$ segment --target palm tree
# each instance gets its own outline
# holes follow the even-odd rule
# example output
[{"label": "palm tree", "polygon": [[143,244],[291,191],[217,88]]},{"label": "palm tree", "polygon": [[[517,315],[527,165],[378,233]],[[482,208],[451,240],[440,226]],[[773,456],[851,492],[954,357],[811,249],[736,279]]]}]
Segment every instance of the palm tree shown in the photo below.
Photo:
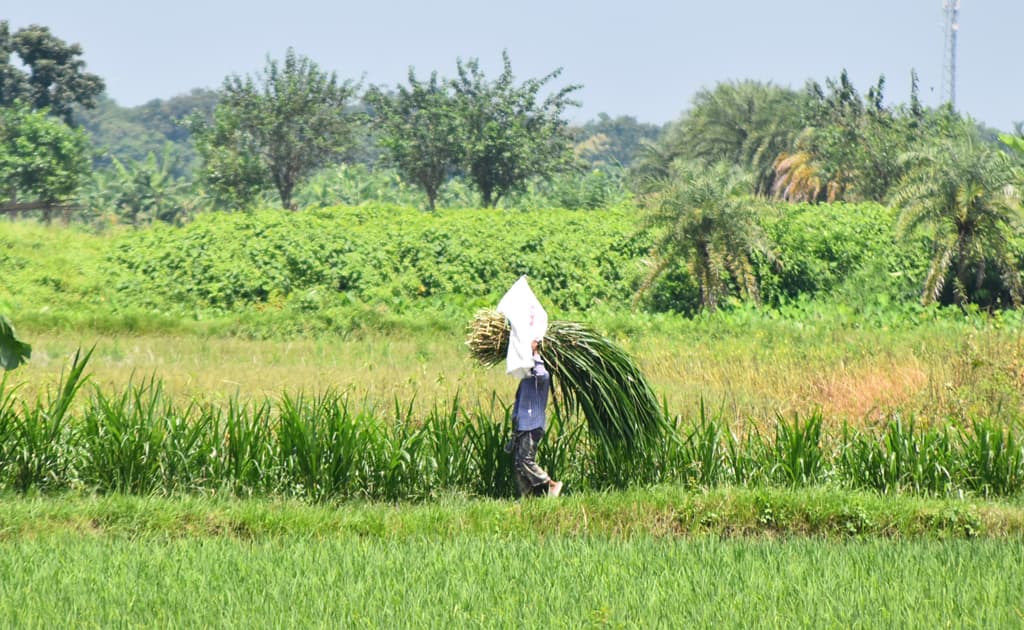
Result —
[{"label": "palm tree", "polygon": [[774,256],[766,236],[756,221],[750,196],[753,191],[752,177],[725,163],[708,166],[697,163],[676,163],[668,177],[657,182],[643,199],[647,211],[646,226],[658,231],[652,251],[656,261],[634,298],[634,305],[666,269],[677,264],[686,264],[700,289],[702,307],[715,311],[721,299],[730,293],[732,282],[741,297],[759,302],[758,286],[751,258],[757,252],[774,262]]},{"label": "palm tree", "polygon": [[993,147],[980,144],[966,126],[952,135],[931,143],[920,150],[906,154],[900,159],[910,168],[899,184],[893,199],[894,204],[903,207],[899,221],[899,233],[907,238],[920,228],[928,231],[933,245],[933,256],[924,282],[922,301],[926,304],[938,300],[951,279],[952,299],[962,306],[968,302],[987,278],[989,264],[994,264],[998,269],[1002,286],[1015,306],[1020,304],[1024,296],[1019,270],[1013,258],[1012,236],[1022,225],[1020,190],[1015,184],[1016,173],[1008,156]]},{"label": "palm tree", "polygon": [[659,172],[664,175],[675,159],[697,160],[709,165],[722,161],[739,165],[751,173],[754,192],[760,195],[769,195],[774,179],[774,162],[781,152],[789,150],[802,127],[800,112],[806,97],[798,92],[771,84],[749,81],[723,82],[710,89],[702,89],[693,97],[691,109],[681,118],[667,128],[656,145],[648,146],[638,161],[636,169],[640,174]]},{"label": "palm tree", "polygon": [[1016,123],[1018,126],[1018,135],[1016,136],[1008,134],[1000,134],[999,139],[1001,142],[1016,152],[1019,157],[1024,157],[1024,134],[1024,129],[1020,129],[1024,123]]},{"label": "palm tree", "polygon": [[693,107],[682,123],[690,155],[709,164],[724,161],[741,165],[753,174],[754,192],[766,196],[770,191],[774,177],[774,161],[781,152],[789,150],[802,127],[800,118],[801,102],[805,97],[798,92],[770,84],[748,81],[718,83],[713,90],[702,89],[693,99]]}]

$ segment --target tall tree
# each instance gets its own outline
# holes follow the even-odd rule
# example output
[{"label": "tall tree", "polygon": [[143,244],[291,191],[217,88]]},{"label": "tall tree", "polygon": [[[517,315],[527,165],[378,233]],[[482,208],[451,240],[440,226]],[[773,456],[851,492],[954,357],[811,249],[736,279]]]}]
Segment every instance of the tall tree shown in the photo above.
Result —
[{"label": "tall tree", "polygon": [[[17,30],[12,36],[8,21],[0,21],[0,105],[8,106],[21,100],[35,109],[46,109],[52,114],[71,124],[74,105],[90,108],[95,106],[96,98],[104,91],[104,83],[101,78],[84,70],[85,64],[80,57],[83,51],[80,45],[67,43],[53,35],[46,26],[33,25]],[[11,58],[12,53],[17,55],[26,72],[14,64]]]},{"label": "tall tree", "polygon": [[27,93],[27,74],[13,64],[11,57],[14,53],[13,42],[9,24],[6,20],[0,20],[0,106],[5,106],[13,104],[15,100],[22,98]]},{"label": "tall tree", "polygon": [[345,111],[359,88],[350,81],[339,82],[335,73],[324,73],[315,62],[288,49],[283,64],[268,57],[262,75],[242,77],[234,74],[226,78],[221,89],[221,98],[210,122],[194,117],[191,125],[203,163],[202,176],[223,198],[235,202],[249,202],[270,184],[276,189],[284,208],[294,210],[293,194],[298,183],[324,165],[340,159],[353,145],[355,117]]},{"label": "tall tree", "polygon": [[402,177],[413,182],[422,189],[427,196],[429,209],[434,210],[439,190],[458,166],[462,157],[461,126],[451,86],[439,80],[435,72],[426,83],[418,80],[411,68],[408,75],[409,86],[398,85],[395,94],[386,94],[378,89],[372,89],[366,97],[373,109],[375,126],[378,131],[378,140],[384,151],[385,160],[394,166]]},{"label": "tall tree", "polygon": [[660,275],[673,266],[685,265],[698,285],[703,309],[715,310],[722,299],[734,289],[744,298],[759,301],[758,286],[752,260],[753,255],[761,255],[770,260],[774,259],[771,246],[757,221],[750,198],[753,188],[752,177],[735,166],[723,163],[707,166],[698,162],[681,162],[677,161],[666,178],[654,182],[644,200],[646,212],[645,225],[655,231],[655,241],[651,251],[656,261],[635,297],[636,301]]},{"label": "tall tree", "polygon": [[694,96],[692,109],[682,123],[685,153],[708,164],[724,161],[740,166],[752,174],[756,194],[767,194],[771,188],[774,161],[778,154],[790,147],[800,128],[801,95],[795,91],[763,82],[749,81],[719,83],[713,90],[703,89]]},{"label": "tall tree", "polygon": [[582,86],[570,85],[553,91],[541,101],[539,93],[562,73],[560,68],[539,79],[528,79],[520,84],[516,84],[507,50],[502,52],[503,70],[496,80],[487,81],[477,59],[457,60],[457,78],[451,81],[463,130],[464,169],[480,193],[482,205],[492,207],[508,193],[522,188],[529,179],[535,177],[547,177],[573,164],[572,139],[564,114],[567,108],[579,105],[569,97]]},{"label": "tall tree", "polygon": [[996,267],[999,290],[1005,291],[1011,304],[1019,305],[1024,299],[1020,273],[1013,256],[1012,241],[1024,225],[1019,188],[1014,185],[1016,176],[1009,157],[994,147],[979,143],[967,123],[951,136],[931,142],[900,158],[909,170],[899,183],[892,202],[902,208],[899,225],[900,234],[909,238],[919,229],[926,230],[933,245],[933,258],[924,281],[922,300],[925,304],[942,299],[944,295],[961,306],[971,301],[993,303],[999,300],[984,294],[986,280],[990,280],[989,264]]}]

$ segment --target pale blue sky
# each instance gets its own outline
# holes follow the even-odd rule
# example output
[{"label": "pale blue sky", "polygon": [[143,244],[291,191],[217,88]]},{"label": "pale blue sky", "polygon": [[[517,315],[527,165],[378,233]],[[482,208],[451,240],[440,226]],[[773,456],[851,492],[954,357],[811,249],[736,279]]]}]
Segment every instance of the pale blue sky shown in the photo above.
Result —
[{"label": "pale blue sky", "polygon": [[[49,26],[57,36],[83,45],[88,69],[105,78],[110,96],[123,105],[137,105],[153,98],[167,98],[196,87],[217,88],[227,74],[260,71],[267,54],[280,58],[289,45],[341,77],[388,85],[403,81],[410,65],[423,77],[435,70],[446,77],[454,74],[455,58],[479,58],[489,77],[499,72],[501,49],[508,49],[517,78],[537,77],[562,66],[562,83],[583,83],[582,106],[571,115],[579,123],[603,113],[632,115],[645,122],[663,123],[678,117],[698,89],[729,79],[756,79],[801,89],[808,77],[822,82],[845,67],[861,92],[883,73],[887,76],[887,102],[907,101],[911,68],[919,73],[922,99],[928,106],[939,102],[943,47],[942,0],[729,0],[687,1],[523,0],[513,3],[460,0],[383,0],[356,2],[197,0],[170,1],[2,0],[0,16],[17,28],[33,23]],[[957,108],[988,125],[1007,130],[1024,116],[1024,0],[961,0],[957,87]]]}]

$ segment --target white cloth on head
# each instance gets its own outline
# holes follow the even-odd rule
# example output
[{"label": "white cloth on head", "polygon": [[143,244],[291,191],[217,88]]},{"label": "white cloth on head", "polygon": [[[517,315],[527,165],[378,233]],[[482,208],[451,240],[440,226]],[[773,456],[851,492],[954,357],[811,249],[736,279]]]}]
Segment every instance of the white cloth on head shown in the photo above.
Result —
[{"label": "white cloth on head", "polygon": [[506,373],[520,379],[529,375],[534,363],[531,342],[542,340],[548,328],[548,315],[530,288],[525,275],[519,278],[506,293],[499,302],[497,310],[508,319],[511,329],[507,356]]}]

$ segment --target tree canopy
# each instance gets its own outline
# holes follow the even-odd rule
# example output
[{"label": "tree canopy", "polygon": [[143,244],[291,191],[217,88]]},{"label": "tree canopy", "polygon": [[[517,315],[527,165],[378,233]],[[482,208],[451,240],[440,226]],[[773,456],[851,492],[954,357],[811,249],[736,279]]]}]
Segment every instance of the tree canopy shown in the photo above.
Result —
[{"label": "tree canopy", "polygon": [[174,157],[171,173],[176,177],[190,176],[195,169],[198,159],[187,121],[191,115],[209,121],[220,96],[215,90],[193,89],[187,93],[164,99],[155,99],[134,107],[122,107],[106,95],[99,96],[94,109],[75,108],[75,119],[89,134],[93,148],[93,166],[100,169],[111,167],[115,159],[122,162],[146,160],[149,154],[161,154],[169,143]]},{"label": "tree canopy", "polygon": [[759,302],[759,292],[752,257],[756,254],[772,260],[772,249],[761,227],[757,224],[755,210],[750,198],[753,184],[751,176],[735,166],[722,162],[707,166],[699,162],[676,161],[667,176],[652,183],[644,201],[646,211],[645,224],[657,232],[652,249],[655,261],[635,300],[650,287],[660,275],[674,266],[685,265],[699,287],[702,307],[714,311],[723,299],[735,290],[743,298]]},{"label": "tree canopy", "polygon": [[191,128],[196,137],[197,149],[203,161],[202,176],[220,197],[230,204],[246,204],[268,187],[276,189],[283,207],[294,210],[293,195],[297,184],[319,168],[342,157],[354,144],[354,117],[347,110],[358,88],[350,81],[339,82],[335,73],[326,73],[313,61],[289,48],[282,64],[268,57],[263,72],[256,76],[232,75],[226,78],[211,123],[197,117],[192,119]]},{"label": "tree canopy", "polygon": [[457,78],[443,81],[434,72],[428,81],[420,81],[410,69],[408,86],[399,85],[394,93],[386,94],[376,87],[367,95],[386,160],[427,194],[429,207],[433,209],[440,187],[455,173],[463,173],[479,193],[482,206],[492,207],[511,193],[523,190],[531,179],[551,177],[574,166],[573,137],[563,113],[569,107],[577,105],[569,96],[581,86],[571,85],[550,92],[543,100],[540,93],[561,74],[560,68],[541,78],[516,83],[508,53],[503,51],[503,70],[497,79],[487,80],[476,58],[468,61],[457,60]]},{"label": "tree canopy", "polygon": [[697,160],[708,165],[724,161],[738,166],[752,175],[755,192],[764,195],[770,192],[774,176],[773,164],[778,154],[788,149],[800,131],[803,99],[798,92],[771,84],[749,81],[725,82],[700,90],[692,100],[692,107],[674,124],[669,127],[658,145],[649,149],[639,167],[641,172],[666,176],[673,160]]},{"label": "tree canopy", "polygon": [[[927,303],[939,300],[954,302],[961,305],[972,302],[990,305],[1003,301],[1015,306],[1024,301],[1024,292],[1017,263],[1014,258],[1013,235],[1024,227],[1020,191],[1015,185],[1016,174],[1007,155],[993,147],[979,143],[970,127],[965,124],[948,136],[936,139],[901,157],[908,173],[899,182],[893,202],[901,208],[900,229],[904,235],[911,235],[918,229],[924,230],[932,242],[933,256],[922,290],[922,300]],[[990,267],[995,267],[996,275],[991,278]]]},{"label": "tree canopy", "polygon": [[884,102],[885,77],[881,75],[862,97],[844,69],[836,79],[828,78],[824,87],[814,81],[808,82],[806,90],[807,99],[803,116],[803,129],[791,148],[778,156],[775,163],[776,177],[774,191],[779,197],[792,201],[887,201],[906,169],[898,158],[919,143],[946,133],[950,125],[956,123],[958,116],[949,109],[926,111],[918,99],[916,74],[912,74],[909,103],[893,106]]},{"label": "tree canopy", "polygon": [[374,87],[360,98],[360,87],[289,49],[281,61],[268,57],[260,73],[227,76],[218,91],[202,90],[126,109],[104,95],[102,79],[85,71],[81,47],[61,40],[38,24],[15,31],[0,20],[0,203],[0,212],[50,211],[58,204],[79,210],[84,220],[108,219],[140,226],[156,221],[180,223],[207,209],[247,208],[276,196],[285,209],[374,201],[415,206],[425,194],[426,206],[597,209],[619,204],[646,210],[655,264],[645,288],[666,271],[653,292],[671,301],[685,292],[688,308],[714,309],[730,294],[757,300],[759,289],[772,300],[772,285],[754,283],[753,264],[762,272],[773,253],[750,215],[765,197],[810,204],[808,212],[821,210],[817,202],[872,202],[901,217],[900,232],[916,266],[900,277],[915,277],[900,293],[908,299],[921,275],[924,302],[1017,306],[1024,301],[1020,272],[1024,226],[1019,194],[1024,185],[1024,143],[1020,123],[1012,136],[987,129],[949,107],[923,108],[913,76],[908,103],[887,104],[884,75],[860,93],[845,70],[801,91],[757,81],[727,81],[697,91],[684,115],[665,127],[638,123],[634,117],[600,114],[598,119],[572,128],[566,118],[580,85],[562,85],[560,68],[538,78],[516,79],[507,51],[498,76],[486,77],[477,59],[456,59],[454,77],[408,73],[408,81],[392,88]]},{"label": "tree canopy", "polygon": [[528,79],[520,84],[516,83],[508,53],[503,51],[503,72],[493,82],[486,79],[477,59],[457,60],[457,76],[452,82],[458,115],[461,120],[464,170],[479,192],[483,206],[492,208],[504,195],[521,188],[531,177],[546,177],[573,164],[572,141],[565,110],[579,105],[569,97],[582,86],[569,85],[553,91],[540,101],[540,93],[562,73],[560,68],[539,79]]},{"label": "tree canopy", "polygon": [[[99,76],[86,72],[80,45],[67,43],[55,36],[45,26],[33,25],[20,29],[12,34],[8,21],[0,21],[0,105],[9,106],[20,101],[38,110],[43,109],[71,124],[74,106],[93,107],[97,97],[104,91],[104,82]],[[12,53],[18,55],[22,68],[15,64],[11,58]]]},{"label": "tree canopy", "polygon": [[73,194],[88,171],[87,142],[84,132],[71,128],[61,121],[48,116],[46,110],[35,111],[19,103],[12,106],[0,108],[0,193],[13,200],[19,198],[31,198],[50,204],[61,202]]},{"label": "tree canopy", "polygon": [[462,155],[462,127],[451,87],[447,82],[439,80],[434,72],[428,81],[419,81],[411,68],[408,75],[409,86],[398,85],[395,94],[386,94],[378,89],[371,89],[366,98],[373,108],[375,126],[379,131],[378,141],[384,150],[385,160],[394,166],[402,176],[419,186],[427,196],[429,209],[433,210],[441,187],[459,166]]},{"label": "tree canopy", "polygon": [[598,113],[598,118],[572,129],[576,142],[575,151],[577,156],[595,166],[611,166],[628,167],[634,160],[644,143],[656,141],[664,129],[659,125],[639,122],[634,116],[621,115],[614,118],[605,112]]}]

